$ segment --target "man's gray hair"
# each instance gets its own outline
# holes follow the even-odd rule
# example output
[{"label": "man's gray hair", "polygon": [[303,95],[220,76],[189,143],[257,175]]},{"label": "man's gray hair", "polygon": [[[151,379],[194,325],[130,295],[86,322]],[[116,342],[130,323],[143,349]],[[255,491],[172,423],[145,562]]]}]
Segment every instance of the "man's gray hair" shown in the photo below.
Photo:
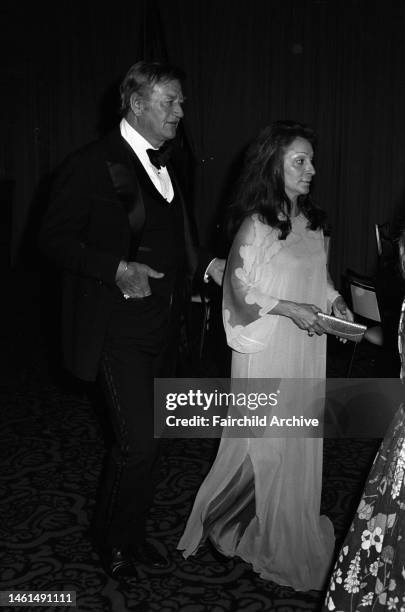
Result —
[{"label": "man's gray hair", "polygon": [[121,112],[124,117],[130,109],[130,101],[132,94],[136,93],[143,98],[148,98],[155,83],[177,80],[181,82],[185,80],[185,73],[180,69],[167,63],[140,61],[130,67],[120,86],[121,106]]}]

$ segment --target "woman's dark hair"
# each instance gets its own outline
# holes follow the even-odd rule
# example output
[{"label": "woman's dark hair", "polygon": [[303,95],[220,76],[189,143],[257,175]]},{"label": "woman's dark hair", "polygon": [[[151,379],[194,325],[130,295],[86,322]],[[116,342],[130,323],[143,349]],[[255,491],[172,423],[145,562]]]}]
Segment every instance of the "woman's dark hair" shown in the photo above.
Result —
[{"label": "woman's dark hair", "polygon": [[[286,148],[298,137],[305,139],[314,147],[316,139],[314,131],[308,126],[292,121],[287,120],[275,122],[264,129],[250,146],[246,154],[243,170],[227,215],[227,232],[230,239],[234,237],[244,219],[254,213],[258,214],[263,222],[280,230],[280,239],[285,239],[291,230],[291,203],[285,191],[283,160]],[[323,228],[325,224],[325,213],[315,205],[309,195],[300,195],[297,200],[298,210],[304,214],[308,220],[308,228],[312,230]]]}]

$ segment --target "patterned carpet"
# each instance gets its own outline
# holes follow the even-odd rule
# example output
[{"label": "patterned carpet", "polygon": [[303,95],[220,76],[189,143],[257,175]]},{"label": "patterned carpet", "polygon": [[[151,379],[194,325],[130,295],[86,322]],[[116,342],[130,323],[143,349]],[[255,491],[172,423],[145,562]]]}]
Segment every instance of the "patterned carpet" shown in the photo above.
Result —
[{"label": "patterned carpet", "polygon": [[[279,612],[316,611],[323,599],[319,592],[296,593],[291,589],[261,580],[240,560],[221,561],[209,547],[204,548],[197,557],[186,560],[175,550],[196,492],[215,455],[217,440],[163,440],[159,470],[159,483],[148,525],[148,536],[170,561],[168,569],[152,571],[140,566],[138,579],[119,583],[109,578],[102,570],[99,558],[87,535],[104,453],[103,435],[86,388],[62,379],[57,380],[47,371],[46,359],[32,360],[26,357],[24,367],[12,375],[3,387],[1,401],[0,454],[1,458],[0,489],[0,538],[4,545],[0,554],[0,590],[50,591],[75,590],[78,607],[26,606],[24,610],[76,610],[82,612],[150,612],[254,612],[272,610]],[[333,520],[338,540],[344,536],[360,495],[362,486],[378,444],[376,440],[330,440],[324,444],[324,480],[322,510]],[[221,371],[228,358],[212,347],[212,337],[220,337],[213,324],[201,369],[208,376]],[[343,376],[347,364],[348,350],[330,342],[328,364],[329,376]],[[367,352],[357,358],[355,375],[366,375],[374,356]]]}]

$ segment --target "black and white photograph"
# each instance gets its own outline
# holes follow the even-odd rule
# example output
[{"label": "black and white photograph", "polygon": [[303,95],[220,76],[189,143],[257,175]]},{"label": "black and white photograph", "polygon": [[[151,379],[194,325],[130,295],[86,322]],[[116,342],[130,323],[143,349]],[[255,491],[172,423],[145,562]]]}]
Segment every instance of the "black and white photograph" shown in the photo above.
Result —
[{"label": "black and white photograph", "polygon": [[405,2],[396,0],[123,0],[117,5],[93,0],[26,3],[6,1],[0,5],[0,240],[3,293],[0,364],[0,610],[110,612],[405,612],[405,117]]}]

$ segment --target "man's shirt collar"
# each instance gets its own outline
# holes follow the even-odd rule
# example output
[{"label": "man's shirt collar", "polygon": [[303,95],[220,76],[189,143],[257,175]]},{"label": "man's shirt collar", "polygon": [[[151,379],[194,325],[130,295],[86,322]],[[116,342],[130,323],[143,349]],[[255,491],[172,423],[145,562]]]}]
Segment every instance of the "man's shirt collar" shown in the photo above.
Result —
[{"label": "man's shirt collar", "polygon": [[120,123],[120,131],[123,138],[128,142],[131,147],[137,154],[142,156],[147,155],[146,150],[151,148],[156,150],[156,147],[153,147],[150,142],[145,139],[135,128],[131,126],[127,120],[123,118]]}]

